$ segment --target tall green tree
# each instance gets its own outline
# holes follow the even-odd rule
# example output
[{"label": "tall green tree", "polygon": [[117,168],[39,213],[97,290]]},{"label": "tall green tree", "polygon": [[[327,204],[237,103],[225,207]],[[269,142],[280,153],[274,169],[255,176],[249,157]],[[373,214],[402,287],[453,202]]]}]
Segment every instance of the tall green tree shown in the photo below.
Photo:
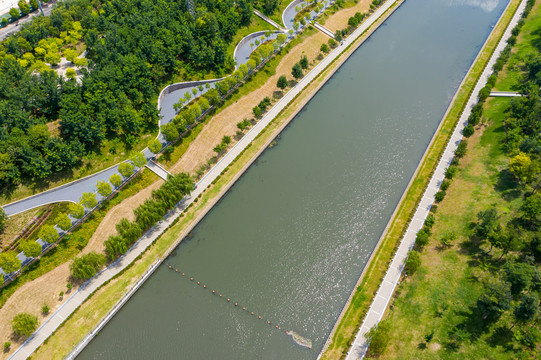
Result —
[{"label": "tall green tree", "polygon": [[21,266],[21,261],[17,258],[17,254],[11,251],[8,251],[0,253],[0,268],[2,268],[4,272],[8,274],[17,271]]},{"label": "tall green tree", "polygon": [[38,234],[39,238],[43,240],[45,242],[50,244],[55,242],[59,239],[59,235],[56,229],[51,225],[43,225],[39,231]]},{"label": "tall green tree", "polygon": [[11,323],[13,332],[18,335],[27,337],[31,335],[38,328],[39,322],[37,316],[27,313],[19,313],[13,318]]},{"label": "tall green tree", "polygon": [[85,194],[84,192],[80,198],[79,203],[88,209],[93,209],[96,205],[97,207],[98,202],[95,194],[90,192],[86,192]]},{"label": "tall green tree", "polygon": [[34,241],[28,241],[22,242],[19,248],[27,257],[34,257],[34,258],[40,255],[42,250],[42,249],[41,245],[40,245]]}]

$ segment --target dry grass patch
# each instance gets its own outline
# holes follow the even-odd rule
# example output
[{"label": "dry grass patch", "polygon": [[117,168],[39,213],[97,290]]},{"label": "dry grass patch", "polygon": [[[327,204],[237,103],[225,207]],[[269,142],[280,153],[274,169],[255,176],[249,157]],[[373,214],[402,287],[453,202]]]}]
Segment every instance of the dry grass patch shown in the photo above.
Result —
[{"label": "dry grass patch", "polygon": [[326,18],[324,26],[330,30],[334,33],[338,30],[341,30],[347,27],[349,18],[353,16],[358,12],[363,13],[367,12],[370,8],[371,0],[360,0],[351,7],[340,10],[334,14],[331,15]]}]

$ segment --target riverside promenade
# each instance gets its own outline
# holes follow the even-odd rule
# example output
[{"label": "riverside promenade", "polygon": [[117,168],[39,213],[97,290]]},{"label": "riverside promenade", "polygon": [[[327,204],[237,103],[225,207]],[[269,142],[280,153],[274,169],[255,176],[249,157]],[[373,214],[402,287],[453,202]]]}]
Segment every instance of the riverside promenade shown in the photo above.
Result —
[{"label": "riverside promenade", "polygon": [[[71,295],[67,301],[44,322],[36,332],[32,335],[11,355],[9,359],[26,359],[95,291],[137,259],[181,214],[241,153],[280,113],[295,98],[320,74],[367,30],[383,16],[389,9],[403,0],[387,0],[340,45],[335,49],[317,65],[275,104],[251,130],[234,146],[228,152],[197,184],[196,189],[187,197],[180,202],[175,209],[171,210],[160,222],[141,237],[128,252],[84,284]],[[159,259],[143,277],[144,281],[158,266],[165,259]],[[108,314],[106,321],[121,307],[122,301],[114,307],[113,313]],[[140,286],[143,281],[137,281],[136,286]],[[133,288],[128,291],[128,295],[133,293]],[[84,347],[78,346],[78,352]],[[104,322],[99,325],[103,326]]]},{"label": "riverside promenade", "polygon": [[[462,139],[462,132],[473,107],[477,102],[479,91],[486,85],[488,78],[493,72],[492,67],[506,46],[512,30],[518,23],[526,6],[527,0],[522,0],[504,33],[476,84],[456,127],[421,200],[393,259],[357,334],[345,360],[354,360],[363,359],[369,346],[369,341],[364,337],[382,318],[384,313],[399,282],[409,251],[413,248],[417,233],[421,229],[433,203],[440,186],[445,177],[445,172],[452,160],[458,145]],[[506,14],[511,2],[501,15]],[[479,58],[476,58],[472,65],[474,65]],[[453,100],[448,108],[453,107]],[[457,91],[457,94],[464,82],[463,82]],[[468,78],[469,73],[464,78]],[[447,116],[446,112],[443,118]]]}]

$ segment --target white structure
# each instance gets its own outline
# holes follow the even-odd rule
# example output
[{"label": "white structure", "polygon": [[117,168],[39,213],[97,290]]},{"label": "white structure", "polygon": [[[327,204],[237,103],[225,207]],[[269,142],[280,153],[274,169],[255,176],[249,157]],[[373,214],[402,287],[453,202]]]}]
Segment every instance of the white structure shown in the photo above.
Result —
[{"label": "white structure", "polygon": [[1,16],[9,12],[10,9],[14,7],[17,8],[18,8],[18,0],[0,0],[0,16]]}]

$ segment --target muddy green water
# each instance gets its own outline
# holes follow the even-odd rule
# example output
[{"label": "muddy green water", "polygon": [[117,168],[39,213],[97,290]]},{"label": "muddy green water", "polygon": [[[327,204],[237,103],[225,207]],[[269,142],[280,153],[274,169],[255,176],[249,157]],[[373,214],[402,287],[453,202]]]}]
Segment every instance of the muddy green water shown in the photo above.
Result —
[{"label": "muddy green water", "polygon": [[[80,355],[82,359],[315,359],[328,336],[459,84],[507,3],[503,0],[407,0],[405,4],[357,51],[286,129],[274,147],[266,151],[166,262],[207,285],[205,289],[162,266],[145,284]],[[213,289],[282,328],[280,332],[210,293]],[[297,346],[282,330],[292,330],[313,341],[312,350]]]}]

